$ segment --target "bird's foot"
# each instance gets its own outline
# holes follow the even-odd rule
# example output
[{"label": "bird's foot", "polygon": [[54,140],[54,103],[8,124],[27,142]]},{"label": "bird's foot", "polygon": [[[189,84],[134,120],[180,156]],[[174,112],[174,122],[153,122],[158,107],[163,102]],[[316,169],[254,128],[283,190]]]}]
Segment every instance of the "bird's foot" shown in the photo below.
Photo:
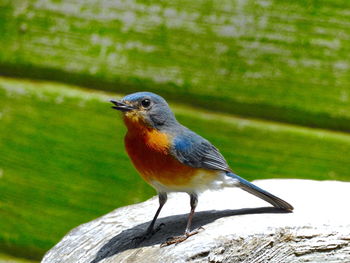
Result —
[{"label": "bird's foot", "polygon": [[166,224],[162,223],[157,226],[157,227],[152,229],[148,229],[143,235],[139,236],[137,236],[132,239],[135,244],[137,245],[150,238],[164,227],[165,225]]},{"label": "bird's foot", "polygon": [[168,246],[174,244],[176,245],[184,241],[191,236],[192,236],[199,233],[202,230],[204,230],[203,226],[198,228],[190,232],[185,232],[185,234],[184,235],[172,237],[168,238],[166,242],[162,243],[160,247],[163,247]]}]

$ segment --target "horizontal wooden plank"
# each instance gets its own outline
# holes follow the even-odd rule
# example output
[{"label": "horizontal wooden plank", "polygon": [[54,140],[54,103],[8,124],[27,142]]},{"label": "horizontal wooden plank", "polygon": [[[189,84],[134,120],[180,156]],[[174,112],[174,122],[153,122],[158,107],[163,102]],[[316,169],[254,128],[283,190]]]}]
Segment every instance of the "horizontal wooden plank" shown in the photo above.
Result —
[{"label": "horizontal wooden plank", "polygon": [[0,252],[0,262],[3,263],[39,263],[39,261],[33,261],[25,259],[13,257],[8,255],[2,254]]},{"label": "horizontal wooden plank", "polygon": [[[123,142],[125,130],[118,112],[110,109],[109,99],[116,94],[98,92],[64,85],[44,82],[22,81],[4,78],[0,78],[0,224],[0,250],[16,255],[39,259],[45,251],[52,246],[71,228],[108,212],[118,207],[144,200],[155,193],[136,173],[125,153]],[[350,135],[340,133],[260,121],[236,118],[220,114],[215,114],[171,104],[178,118],[181,122],[211,141],[220,149],[235,172],[249,180],[267,178],[301,178],[331,180],[350,180],[349,151],[350,153]],[[188,210],[184,206],[184,214]]]},{"label": "horizontal wooden plank", "polygon": [[32,0],[16,1],[6,0],[1,2],[0,15],[0,74],[62,81],[102,89],[107,89],[118,92],[128,92],[144,89],[155,91],[177,102],[190,103],[212,110],[306,125],[350,131],[350,125],[350,20],[350,2],[345,0],[321,1],[294,0],[290,1],[266,0],[249,1],[231,0],[220,1],[178,0],[171,1],[93,0],[89,1],[71,0]]}]

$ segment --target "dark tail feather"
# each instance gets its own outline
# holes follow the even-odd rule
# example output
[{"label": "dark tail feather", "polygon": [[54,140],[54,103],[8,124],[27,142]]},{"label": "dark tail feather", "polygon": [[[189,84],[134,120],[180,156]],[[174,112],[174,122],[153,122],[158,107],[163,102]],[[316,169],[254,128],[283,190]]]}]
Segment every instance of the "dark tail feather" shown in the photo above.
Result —
[{"label": "dark tail feather", "polygon": [[289,203],[266,191],[251,183],[235,174],[228,172],[226,175],[235,179],[238,179],[239,183],[239,187],[244,190],[262,199],[271,204],[275,207],[280,208],[284,210],[291,211],[295,208],[291,205]]}]

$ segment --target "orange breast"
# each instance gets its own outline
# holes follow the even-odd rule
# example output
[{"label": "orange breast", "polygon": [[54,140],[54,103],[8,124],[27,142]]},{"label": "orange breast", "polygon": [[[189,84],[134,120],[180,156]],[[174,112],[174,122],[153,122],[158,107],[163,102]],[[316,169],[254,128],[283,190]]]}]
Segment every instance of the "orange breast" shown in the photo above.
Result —
[{"label": "orange breast", "polygon": [[127,152],[137,170],[138,170],[141,176],[150,184],[155,181],[160,183],[168,187],[175,186],[184,186],[190,183],[192,176],[196,174],[196,169],[183,164],[170,155],[169,150],[171,138],[165,134],[139,123],[129,123],[126,119],[126,123],[128,128],[128,132],[125,138],[125,144]]}]

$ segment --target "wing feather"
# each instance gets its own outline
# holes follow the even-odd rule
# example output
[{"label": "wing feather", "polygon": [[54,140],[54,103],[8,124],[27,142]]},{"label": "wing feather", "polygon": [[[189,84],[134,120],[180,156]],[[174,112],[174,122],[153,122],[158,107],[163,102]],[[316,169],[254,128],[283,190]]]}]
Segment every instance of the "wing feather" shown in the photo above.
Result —
[{"label": "wing feather", "polygon": [[171,152],[174,157],[182,163],[192,167],[199,168],[203,168],[216,170],[231,171],[226,161],[217,148],[208,141],[195,133],[191,131],[186,129],[185,131],[175,137],[172,145]]}]

